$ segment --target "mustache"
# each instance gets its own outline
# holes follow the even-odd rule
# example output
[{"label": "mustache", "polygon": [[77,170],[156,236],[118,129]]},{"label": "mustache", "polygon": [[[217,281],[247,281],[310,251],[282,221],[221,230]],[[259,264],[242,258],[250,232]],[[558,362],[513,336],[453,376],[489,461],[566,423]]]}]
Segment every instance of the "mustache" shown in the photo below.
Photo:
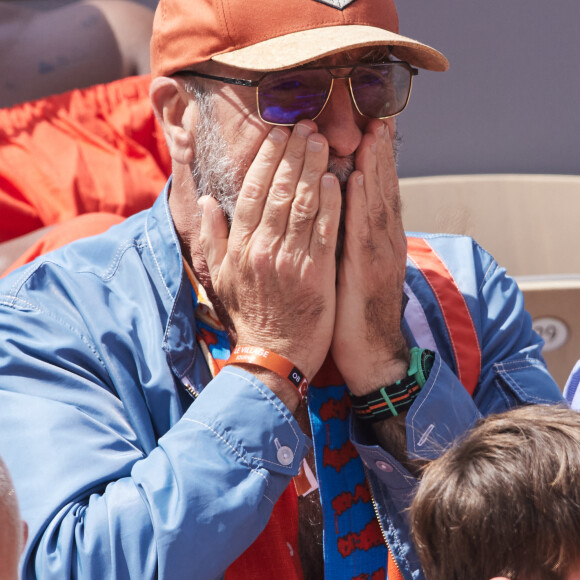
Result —
[{"label": "mustache", "polygon": [[339,157],[331,155],[328,162],[327,171],[334,174],[337,178],[343,192],[349,177],[353,172],[355,167],[354,154],[343,157]]}]

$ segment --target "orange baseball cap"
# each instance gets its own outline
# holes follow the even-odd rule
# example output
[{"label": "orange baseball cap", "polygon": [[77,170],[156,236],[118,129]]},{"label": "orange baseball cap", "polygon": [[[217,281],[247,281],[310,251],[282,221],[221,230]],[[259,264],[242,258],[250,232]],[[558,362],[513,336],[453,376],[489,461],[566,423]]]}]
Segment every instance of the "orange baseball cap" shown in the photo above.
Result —
[{"label": "orange baseball cap", "polygon": [[248,70],[263,71],[281,70],[298,66],[347,49],[376,46],[392,46],[394,56],[415,66],[435,71],[446,71],[449,65],[444,55],[429,46],[398,34],[398,17],[393,0],[160,0],[155,14],[151,43],[151,67],[153,76],[166,76],[209,60]]}]

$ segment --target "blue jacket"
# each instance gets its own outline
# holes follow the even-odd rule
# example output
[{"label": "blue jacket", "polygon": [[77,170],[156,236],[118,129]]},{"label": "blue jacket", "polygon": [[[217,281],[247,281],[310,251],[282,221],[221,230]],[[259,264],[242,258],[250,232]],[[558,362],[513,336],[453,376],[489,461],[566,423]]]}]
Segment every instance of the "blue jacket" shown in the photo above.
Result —
[{"label": "blue jacket", "polygon": [[[23,563],[23,578],[181,578],[211,579],[218,577],[264,528],[275,502],[297,471],[311,443],[284,405],[257,379],[240,369],[228,366],[213,381],[195,339],[192,297],[168,206],[166,189],[152,208],[97,237],[80,240],[19,270],[0,282],[0,452],[12,473],[23,514],[31,529]],[[434,457],[481,416],[520,404],[562,401],[560,391],[545,369],[541,356],[541,340],[534,334],[518,288],[489,255],[467,237],[429,235],[429,242],[444,260],[465,297],[482,349],[482,367],[479,384],[472,399],[458,380],[443,318],[430,287],[409,261],[406,288],[409,297],[403,322],[410,341],[438,352],[429,380],[407,414],[408,450],[419,457]],[[422,577],[403,515],[415,482],[399,463],[361,432],[354,421],[351,436],[367,469],[382,523],[405,578]],[[277,452],[281,445],[292,450],[280,459]],[[200,393],[194,402],[184,383]]]}]

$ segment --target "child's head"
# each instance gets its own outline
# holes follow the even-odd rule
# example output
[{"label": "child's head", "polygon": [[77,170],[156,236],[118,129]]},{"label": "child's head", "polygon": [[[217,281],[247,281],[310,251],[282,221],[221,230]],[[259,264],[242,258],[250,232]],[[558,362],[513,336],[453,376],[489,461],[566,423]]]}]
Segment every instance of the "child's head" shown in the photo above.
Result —
[{"label": "child's head", "polygon": [[427,467],[411,508],[411,523],[415,542],[427,580],[488,580],[495,577],[523,580],[572,580],[580,570],[580,414],[565,407],[543,406],[528,406],[485,418],[456,445]]},{"label": "child's head", "polygon": [[26,524],[21,521],[17,499],[9,473],[0,457],[0,578],[8,580],[18,579],[18,562],[26,541],[27,531]]}]

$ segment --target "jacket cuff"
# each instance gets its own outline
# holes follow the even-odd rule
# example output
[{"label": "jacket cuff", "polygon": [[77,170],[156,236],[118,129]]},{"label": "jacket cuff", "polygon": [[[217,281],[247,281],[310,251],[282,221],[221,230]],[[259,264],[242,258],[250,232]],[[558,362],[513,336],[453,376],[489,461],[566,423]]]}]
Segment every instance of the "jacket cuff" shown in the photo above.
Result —
[{"label": "jacket cuff", "polygon": [[311,440],[304,434],[290,411],[268,387],[253,375],[238,367],[227,366],[209,383],[184,415],[184,419],[194,416],[196,421],[202,422],[210,429],[214,431],[239,453],[240,461],[247,462],[252,469],[266,469],[272,474],[280,474],[290,477],[297,476],[302,461],[312,444]]}]

